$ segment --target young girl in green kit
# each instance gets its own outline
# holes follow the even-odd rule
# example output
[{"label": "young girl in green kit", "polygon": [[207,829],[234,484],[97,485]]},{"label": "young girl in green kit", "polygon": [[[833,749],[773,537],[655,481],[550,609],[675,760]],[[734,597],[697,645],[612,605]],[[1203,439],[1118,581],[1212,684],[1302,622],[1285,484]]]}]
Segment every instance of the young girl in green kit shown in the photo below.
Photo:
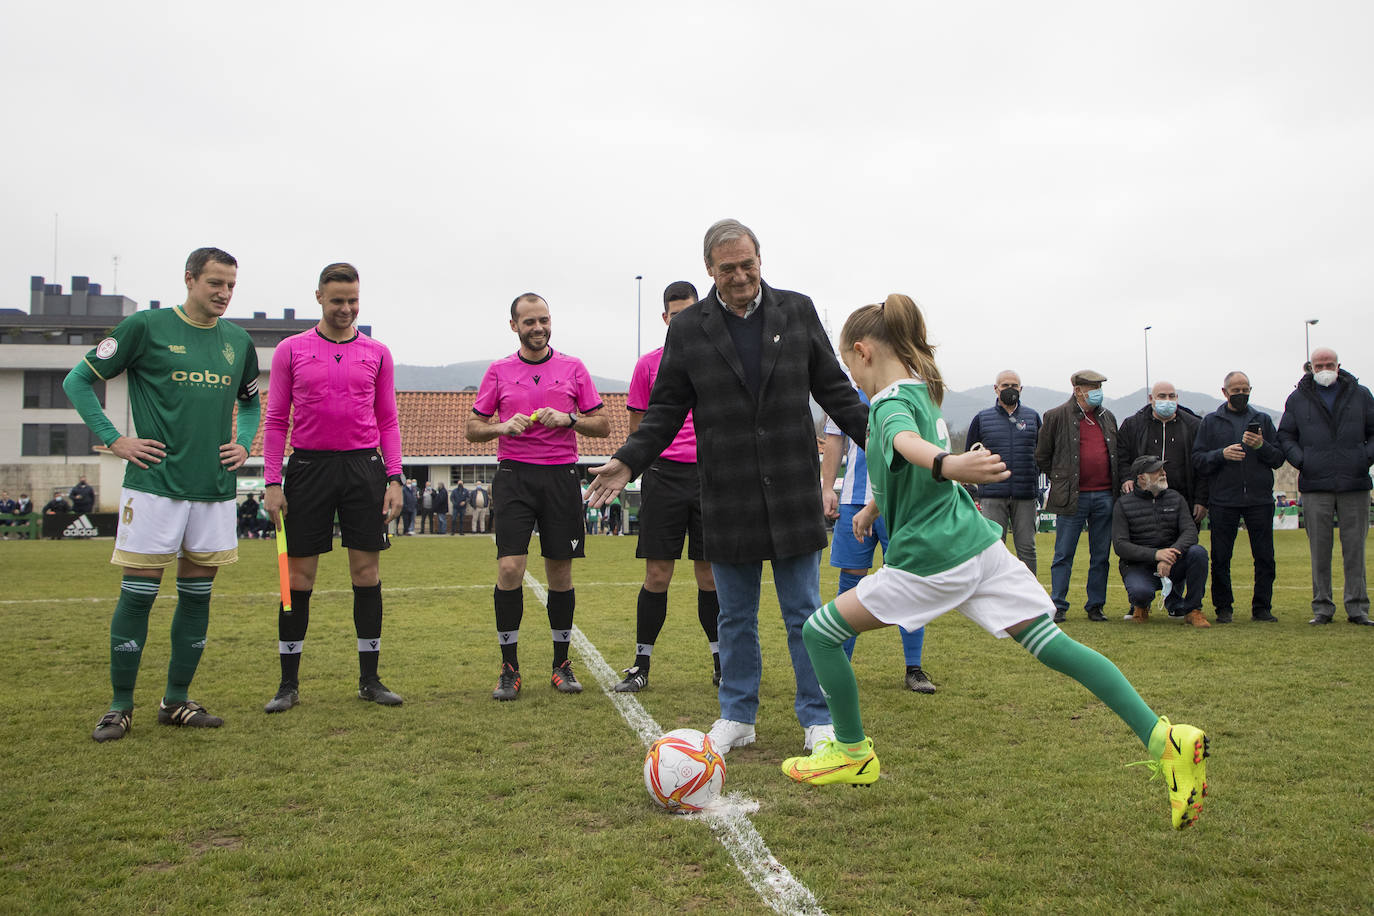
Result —
[{"label": "young girl in green kit", "polygon": [[1004,479],[1010,474],[998,456],[982,450],[950,455],[948,430],[939,408],[944,388],[921,313],[912,298],[894,293],[883,304],[864,306],[848,317],[841,335],[841,356],[856,382],[871,399],[867,455],[874,500],[854,521],[857,536],[882,512],[890,532],[884,567],[817,611],[805,623],[803,638],[832,715],[836,738],[818,741],[811,756],[788,758],[782,770],[799,783],[869,785],[879,778],[879,761],[862,727],[856,682],[842,643],[860,632],[894,624],[912,632],[954,608],[997,637],[1010,636],[1045,665],[1080,682],[1126,722],[1150,751],[1150,765],[1169,784],[1173,826],[1180,829],[1197,822],[1207,788],[1205,773],[1206,737],[1201,729],[1156,716],[1112,662],[1070,638],[1053,622],[1054,606],[1033,574],[1004,547],[999,526],[982,517],[961,483],[984,483]]}]

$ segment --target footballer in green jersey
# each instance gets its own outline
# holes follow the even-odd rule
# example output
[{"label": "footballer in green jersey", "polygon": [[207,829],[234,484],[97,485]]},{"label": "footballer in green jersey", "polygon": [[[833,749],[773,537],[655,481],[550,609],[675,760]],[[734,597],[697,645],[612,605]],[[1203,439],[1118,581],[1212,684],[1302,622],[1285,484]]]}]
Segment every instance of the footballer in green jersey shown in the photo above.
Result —
[{"label": "footballer in green jersey", "polygon": [[[188,698],[188,689],[206,645],[212,582],[218,567],[237,560],[235,473],[247,458],[260,416],[257,357],[247,331],[222,319],[237,280],[237,261],[219,249],[203,248],[191,253],[185,268],[186,302],[172,309],[137,312],[124,320],[68,374],[63,387],[85,422],[117,456],[127,461],[113,563],[125,568],[110,631],[112,702],[91,736],[100,742],[124,738],[131,726],[135,684],[148,629],[148,619],[166,567],[176,565],[178,600],[171,624],[172,647],[166,687],[156,713],[160,725],[218,728],[224,721]],[[135,436],[122,435],[102,410],[91,385],[126,372]]]},{"label": "footballer in green jersey", "polygon": [[[795,781],[817,785],[836,783],[871,785],[879,779],[880,762],[862,726],[856,682],[842,643],[863,631],[896,624],[911,632],[954,608],[997,637],[1010,636],[1045,666],[1073,678],[1097,696],[1135,732],[1150,754],[1149,764],[1168,784],[1172,826],[1182,828],[1197,822],[1206,793],[1207,736],[1197,727],[1174,724],[1152,712],[1113,662],[1069,637],[1053,622],[1054,605],[1034,575],[1006,549],[997,527],[981,516],[960,483],[990,483],[1010,476],[1000,457],[981,449],[957,455],[948,454],[948,434],[938,408],[945,387],[927,337],[924,317],[912,298],[894,294],[881,303],[857,309],[841,331],[840,354],[855,381],[872,398],[868,447],[870,477],[888,528],[890,549],[883,568],[813,614],[803,627],[803,638],[833,718],[835,738],[818,742],[811,755],[784,760],[782,770]],[[854,521],[855,535],[877,515],[867,506]]]}]

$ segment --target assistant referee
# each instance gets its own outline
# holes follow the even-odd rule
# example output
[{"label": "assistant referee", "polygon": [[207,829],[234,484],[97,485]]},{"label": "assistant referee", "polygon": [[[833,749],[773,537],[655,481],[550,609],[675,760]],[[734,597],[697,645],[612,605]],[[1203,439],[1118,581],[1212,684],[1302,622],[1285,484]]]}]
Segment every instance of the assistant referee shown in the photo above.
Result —
[{"label": "assistant referee", "polygon": [[[274,351],[264,431],[265,507],[276,525],[284,509],[288,514],[287,542],[292,610],[289,614],[279,605],[279,653],[282,683],[264,709],[269,714],[288,710],[299,702],[299,669],[319,555],[331,551],[333,524],[337,514],[343,547],[348,548],[360,673],[358,698],[387,706],[401,705],[403,698],[381,683],[378,673],[383,608],[379,572],[379,552],[389,547],[386,525],[402,508],[401,448],[394,382],[394,361],[388,348],[355,329],[360,300],[358,271],[348,263],[335,263],[323,268],[315,295],[323,314],[316,327],[283,340]],[[293,453],[283,478],[282,466],[289,418]]]}]

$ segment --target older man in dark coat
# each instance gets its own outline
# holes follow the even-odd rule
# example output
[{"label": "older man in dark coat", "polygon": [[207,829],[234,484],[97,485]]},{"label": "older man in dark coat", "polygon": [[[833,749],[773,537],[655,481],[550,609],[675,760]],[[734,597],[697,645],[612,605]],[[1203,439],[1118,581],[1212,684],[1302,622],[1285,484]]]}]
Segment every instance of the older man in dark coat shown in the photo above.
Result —
[{"label": "older man in dark coat", "polygon": [[795,711],[805,733],[804,747],[808,753],[818,739],[833,736],[829,713],[802,640],[802,624],[820,604],[819,559],[827,540],[820,488],[819,456],[808,394],[853,440],[866,441],[867,413],[839,365],[810,298],[794,292],[774,289],[762,282],[759,242],[750,229],[733,220],[721,220],[708,230],[704,245],[705,265],[715,284],[702,300],[678,315],[669,327],[659,373],[640,427],[588,487],[592,506],[608,503],[629,480],[643,472],[672,440],[690,409],[696,427],[706,557],[712,564],[720,602],[721,716],[709,732],[719,753],[753,742],[762,666],[757,621],[763,560],[770,561],[796,679]]}]

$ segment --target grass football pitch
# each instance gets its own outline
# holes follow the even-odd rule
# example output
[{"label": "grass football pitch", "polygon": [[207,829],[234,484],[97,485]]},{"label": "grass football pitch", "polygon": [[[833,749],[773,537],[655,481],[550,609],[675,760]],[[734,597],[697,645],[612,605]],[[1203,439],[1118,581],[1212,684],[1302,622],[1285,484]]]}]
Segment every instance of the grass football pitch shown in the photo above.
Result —
[{"label": "grass football pitch", "polygon": [[[130,736],[99,746],[88,735],[108,702],[108,627],[119,578],[109,543],[4,542],[0,615],[9,675],[0,710],[0,912],[579,913],[765,913],[768,907],[706,822],[658,812],[642,786],[643,742],[595,682],[586,652],[572,651],[586,693],[558,695],[546,679],[551,651],[544,611],[527,588],[521,643],[523,696],[514,704],[491,701],[499,663],[492,617],[495,544],[482,537],[401,538],[383,557],[385,616],[381,676],[407,702],[394,709],[356,699],[356,655],[345,559],[340,550],[322,559],[302,668],[302,705],[279,716],[260,711],[277,686],[275,552],[272,541],[241,541],[241,560],[216,580],[208,647],[190,694],[227,721],[222,730],[177,730],[154,723],[166,669],[174,586],[169,574],[153,612]],[[727,788],[759,803],[749,820],[778,862],[830,913],[1349,913],[1374,911],[1374,713],[1374,627],[1308,627],[1310,590],[1306,536],[1278,531],[1277,625],[1248,620],[1249,558],[1243,535],[1236,548],[1237,623],[1200,632],[1154,616],[1146,626],[1120,620],[1127,607],[1113,559],[1107,624],[1089,624],[1082,612],[1086,541],[1080,547],[1067,632],[1113,659],[1156,711],[1208,730],[1210,795],[1197,828],[1170,830],[1166,787],[1129,763],[1146,757],[1134,735],[1090,693],[953,613],[928,627],[924,662],[940,691],[927,697],[904,690],[899,640],[891,631],[861,636],[855,661],[867,727],[882,761],[882,779],[871,789],[795,786],[778,770],[782,758],[800,752],[803,735],[792,712],[792,676],[766,566],[761,626],[765,666],[757,743],[728,755]],[[718,712],[689,566],[680,565],[643,706],[661,728],[708,727]],[[598,537],[575,567],[578,628],[616,670],[632,660],[635,598],[643,575],[631,538]],[[1041,580],[1047,582],[1053,535],[1039,537]],[[833,596],[837,571],[822,565],[822,595]]]}]

